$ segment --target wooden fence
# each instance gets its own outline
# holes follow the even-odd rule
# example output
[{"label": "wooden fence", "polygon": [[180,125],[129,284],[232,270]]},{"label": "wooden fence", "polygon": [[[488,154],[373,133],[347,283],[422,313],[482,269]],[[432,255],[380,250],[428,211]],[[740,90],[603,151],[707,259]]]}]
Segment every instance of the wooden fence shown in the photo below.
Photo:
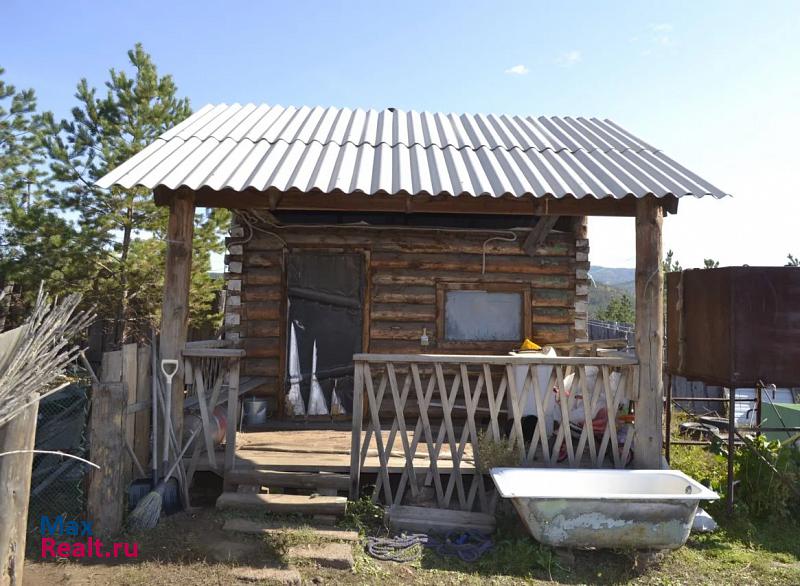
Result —
[{"label": "wooden fence", "polygon": [[[103,353],[99,377],[103,383],[123,383],[126,394],[125,441],[142,466],[146,467],[150,457],[151,396],[152,380],[150,346],[145,345],[139,346],[135,343],[123,345],[120,350]],[[131,458],[126,457],[124,468],[124,477],[128,479],[139,476]]]},{"label": "wooden fence", "polygon": [[[529,355],[489,356],[356,354],[353,414],[364,413],[364,417],[353,416],[351,459],[351,498],[358,494],[361,470],[368,455],[376,453],[380,465],[373,498],[387,505],[402,504],[404,497],[417,500],[426,487],[433,487],[437,507],[492,512],[497,499],[491,481],[482,474],[479,434],[494,442],[506,441],[521,466],[626,466],[632,454],[633,419],[625,409],[635,397],[636,357],[611,351],[603,356],[546,357]],[[612,406],[609,416],[602,420],[602,406]],[[399,480],[390,478],[391,471],[401,471]]]}]

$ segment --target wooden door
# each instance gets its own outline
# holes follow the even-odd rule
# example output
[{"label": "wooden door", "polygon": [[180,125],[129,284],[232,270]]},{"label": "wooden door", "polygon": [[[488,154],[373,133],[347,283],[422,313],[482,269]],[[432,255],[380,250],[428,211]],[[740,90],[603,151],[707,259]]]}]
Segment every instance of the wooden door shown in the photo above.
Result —
[{"label": "wooden door", "polygon": [[313,251],[300,251],[289,253],[287,267],[288,327],[287,344],[286,400],[287,411],[296,418],[325,417],[349,414],[352,408],[353,374],[352,356],[362,350],[362,337],[365,284],[365,264],[363,255]]}]

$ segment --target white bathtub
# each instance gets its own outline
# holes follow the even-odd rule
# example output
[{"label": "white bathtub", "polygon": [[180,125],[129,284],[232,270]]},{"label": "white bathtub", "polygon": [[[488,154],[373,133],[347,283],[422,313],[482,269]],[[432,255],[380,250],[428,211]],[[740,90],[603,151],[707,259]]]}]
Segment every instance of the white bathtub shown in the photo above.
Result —
[{"label": "white bathtub", "polygon": [[535,539],[546,544],[559,547],[602,548],[673,549],[684,544],[690,532],[699,501],[719,499],[718,495],[681,472],[670,470],[621,470],[514,468],[496,468],[491,470],[491,476],[501,496],[510,499]]}]

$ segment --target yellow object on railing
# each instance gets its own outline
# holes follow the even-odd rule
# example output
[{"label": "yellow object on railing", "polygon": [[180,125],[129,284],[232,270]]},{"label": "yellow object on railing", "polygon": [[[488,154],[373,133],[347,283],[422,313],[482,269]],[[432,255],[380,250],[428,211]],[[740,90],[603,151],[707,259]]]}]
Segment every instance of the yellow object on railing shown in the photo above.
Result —
[{"label": "yellow object on railing", "polygon": [[541,350],[541,346],[540,346],[534,342],[527,338],[526,338],[522,344],[520,348],[520,350]]}]

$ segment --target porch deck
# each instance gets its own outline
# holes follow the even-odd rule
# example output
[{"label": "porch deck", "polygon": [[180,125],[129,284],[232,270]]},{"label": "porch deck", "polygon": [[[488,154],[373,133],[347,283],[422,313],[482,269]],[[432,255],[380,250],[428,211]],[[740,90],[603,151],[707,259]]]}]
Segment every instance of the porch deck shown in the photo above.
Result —
[{"label": "porch deck", "polygon": [[[324,472],[349,474],[351,467],[351,431],[297,429],[237,433],[234,469],[238,472],[264,470],[291,472]],[[361,469],[362,474],[377,474],[381,468],[374,437]],[[417,447],[414,457],[414,469],[421,472],[428,470],[431,464],[425,444],[421,442]],[[388,473],[401,473],[405,468],[405,455],[402,449],[393,449],[388,461]],[[444,472],[452,470],[453,464],[449,446],[443,446],[437,458],[437,468]],[[472,474],[475,470],[471,445],[467,445],[460,463],[461,473]],[[212,470],[205,457],[197,470]],[[224,450],[220,449],[217,453],[219,462],[223,462]],[[361,446],[367,441],[366,433],[362,433]],[[383,433],[384,446],[388,440],[388,433]]]}]

